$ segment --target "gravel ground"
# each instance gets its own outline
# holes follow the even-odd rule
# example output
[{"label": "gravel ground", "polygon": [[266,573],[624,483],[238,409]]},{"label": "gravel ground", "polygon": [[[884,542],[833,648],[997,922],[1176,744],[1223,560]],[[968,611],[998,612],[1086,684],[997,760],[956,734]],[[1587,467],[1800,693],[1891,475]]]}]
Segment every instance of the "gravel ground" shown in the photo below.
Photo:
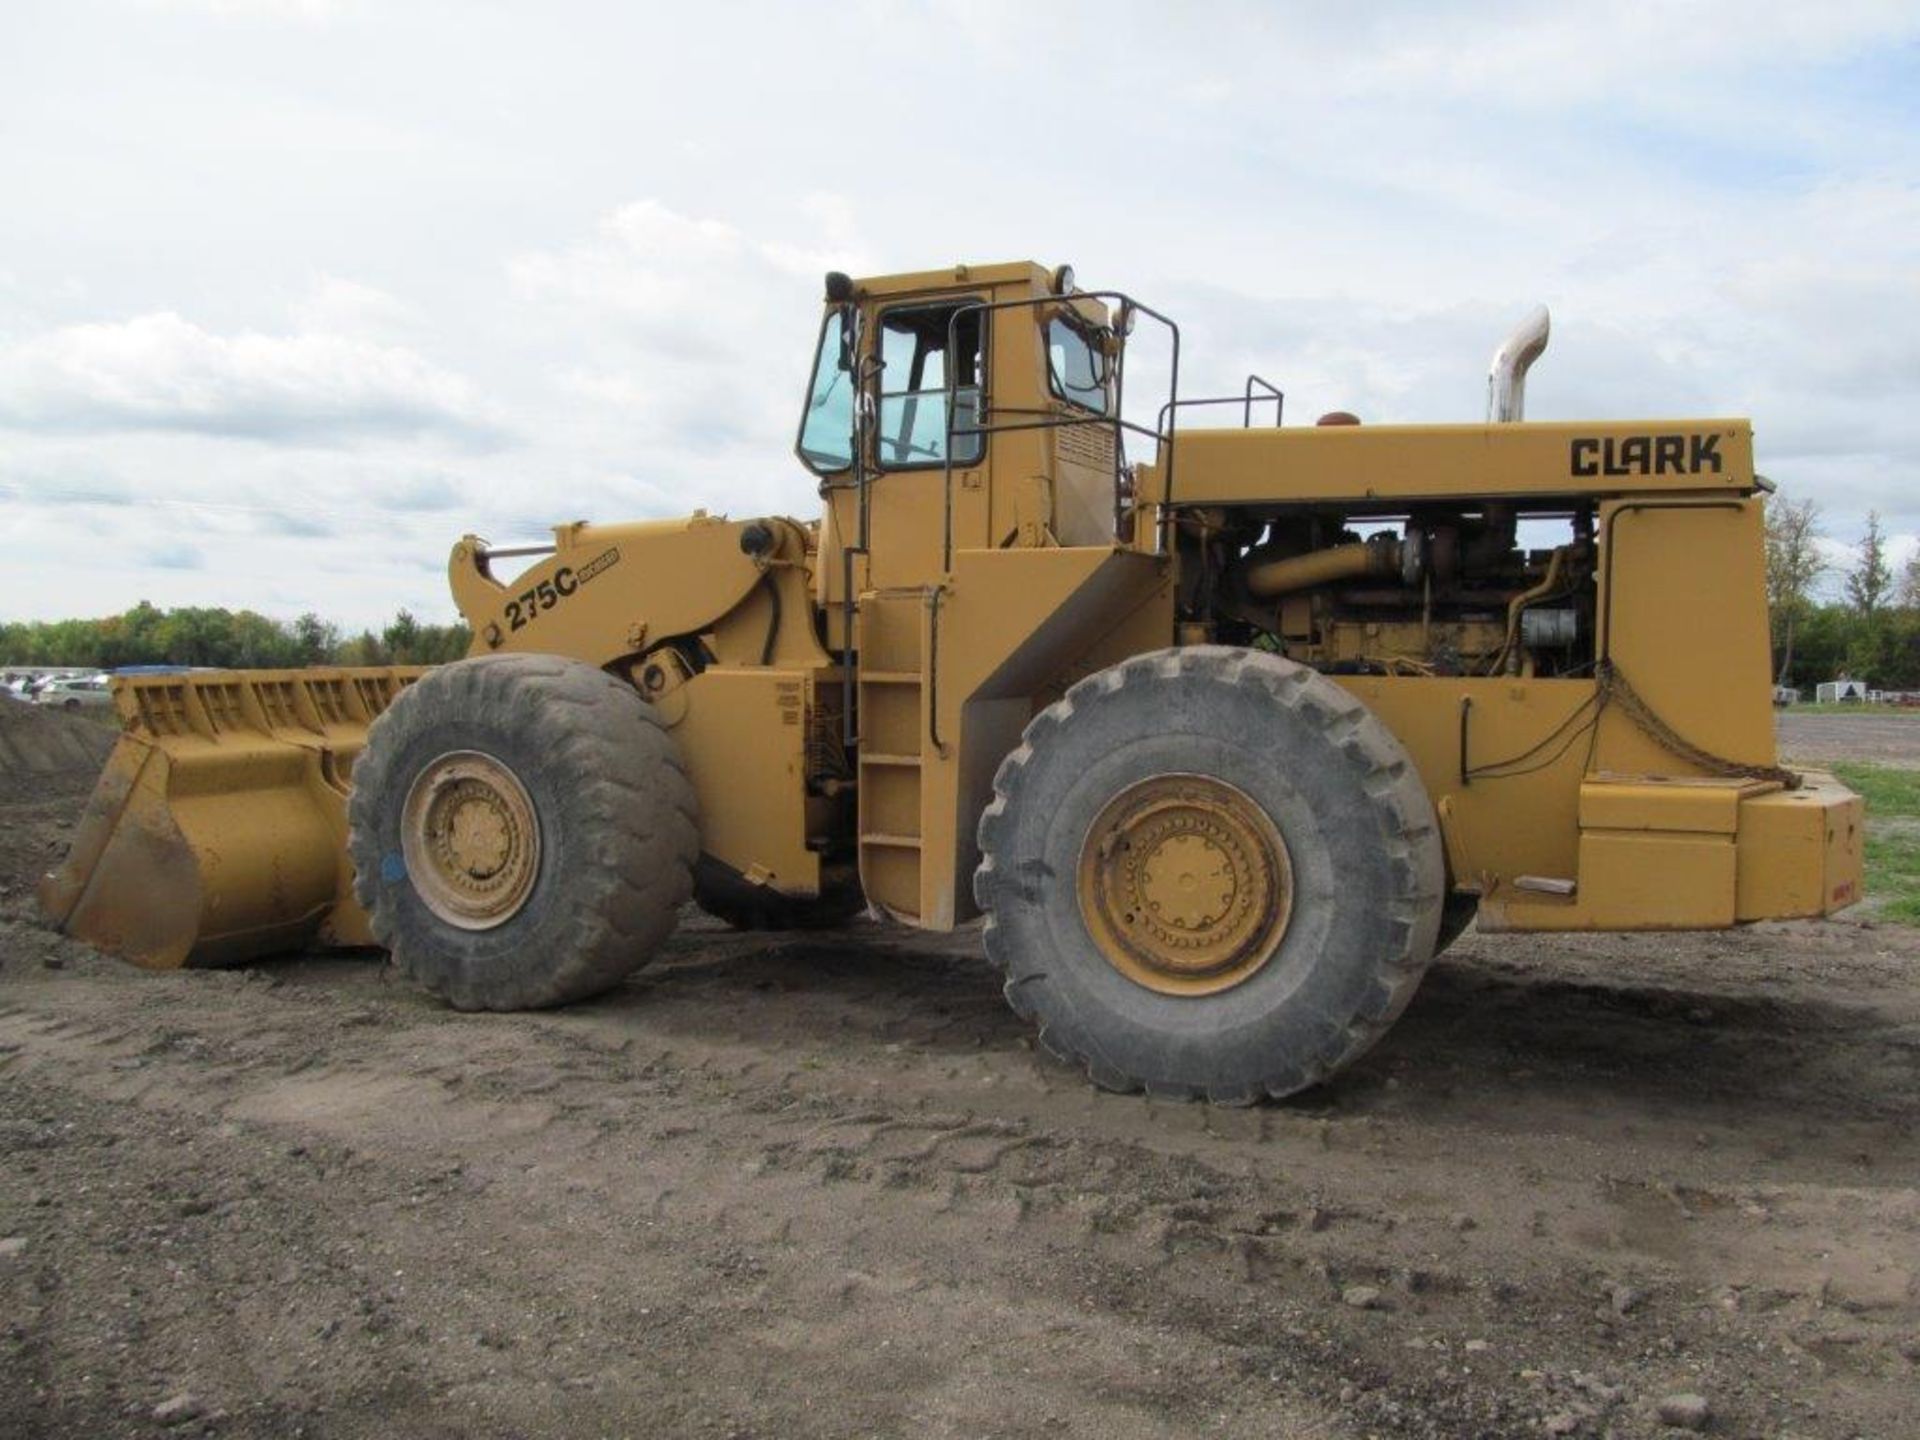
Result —
[{"label": "gravel ground", "polygon": [[1781,713],[1775,717],[1781,755],[1790,762],[1809,763],[1840,760],[1872,762],[1906,768],[1920,768],[1920,710],[1899,714]]},{"label": "gravel ground", "polygon": [[456,1016],[401,987],[375,961],[302,957],[229,972],[142,974],[38,929],[24,886],[63,847],[80,796],[63,782],[0,796],[0,1436],[922,1436],[1653,1437],[1697,1421],[1715,1436],[1904,1437],[1920,1433],[1920,989],[1920,931],[1842,921],[1698,936],[1468,937],[1439,963],[1396,1030],[1340,1081],[1287,1104],[1230,1112],[1101,1095],[1033,1051],[966,933],[936,939],[869,924],[835,936],[741,937],[692,915],[662,961],[601,1002],[534,1016]]}]

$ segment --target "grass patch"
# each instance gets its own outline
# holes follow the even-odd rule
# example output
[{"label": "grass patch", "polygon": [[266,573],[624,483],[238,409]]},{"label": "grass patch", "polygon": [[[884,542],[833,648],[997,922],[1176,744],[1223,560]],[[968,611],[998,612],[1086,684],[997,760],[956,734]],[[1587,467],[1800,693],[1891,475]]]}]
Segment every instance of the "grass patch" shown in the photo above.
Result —
[{"label": "grass patch", "polygon": [[1853,762],[1834,763],[1831,770],[1845,783],[1865,798],[1867,805],[1865,852],[1867,892],[1885,918],[1920,926],[1920,771]]}]

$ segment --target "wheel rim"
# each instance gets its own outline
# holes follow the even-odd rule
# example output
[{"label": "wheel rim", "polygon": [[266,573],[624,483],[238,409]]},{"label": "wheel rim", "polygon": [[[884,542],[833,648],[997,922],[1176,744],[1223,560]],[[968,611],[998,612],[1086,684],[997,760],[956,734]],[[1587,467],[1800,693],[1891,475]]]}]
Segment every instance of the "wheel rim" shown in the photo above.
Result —
[{"label": "wheel rim", "polygon": [[1143,780],[1119,792],[1097,815],[1084,840],[1078,870],[1079,905],[1092,938],[1108,962],[1129,979],[1166,995],[1203,995],[1229,989],[1256,974],[1275,953],[1290,918],[1294,888],[1290,859],[1283,839],[1267,814],[1240,789],[1207,775],[1169,774]]},{"label": "wheel rim", "polygon": [[513,771],[494,757],[473,750],[440,755],[421,770],[407,793],[402,815],[402,847],[413,888],[430,910],[445,922],[469,931],[495,928],[519,912],[531,891],[539,869],[541,845],[537,816],[527,791]]}]

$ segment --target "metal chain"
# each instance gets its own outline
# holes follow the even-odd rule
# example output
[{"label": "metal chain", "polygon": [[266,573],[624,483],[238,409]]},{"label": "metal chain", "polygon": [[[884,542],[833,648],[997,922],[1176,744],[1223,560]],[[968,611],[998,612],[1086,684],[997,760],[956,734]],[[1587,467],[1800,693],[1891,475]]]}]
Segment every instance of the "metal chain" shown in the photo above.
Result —
[{"label": "metal chain", "polygon": [[1714,754],[1684,739],[1652,709],[1611,661],[1602,661],[1595,668],[1602,706],[1615,702],[1653,740],[1674,755],[1695,765],[1710,774],[1727,777],[1746,777],[1774,782],[1789,790],[1800,788],[1803,779],[1798,773],[1782,767],[1747,764]]}]

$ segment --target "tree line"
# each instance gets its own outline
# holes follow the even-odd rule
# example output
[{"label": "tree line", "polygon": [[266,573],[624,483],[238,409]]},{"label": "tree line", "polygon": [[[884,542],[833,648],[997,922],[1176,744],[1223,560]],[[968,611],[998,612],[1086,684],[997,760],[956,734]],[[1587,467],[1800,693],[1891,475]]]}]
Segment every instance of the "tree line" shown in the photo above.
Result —
[{"label": "tree line", "polygon": [[[1834,569],[1816,502],[1776,495],[1768,501],[1766,521],[1766,582],[1776,682],[1805,687],[1846,674],[1885,690],[1920,690],[1920,551],[1894,573],[1879,516],[1869,511],[1854,563],[1841,575],[1840,599],[1816,598]],[[425,625],[403,608],[386,627],[349,634],[312,612],[286,623],[246,610],[194,607],[161,610],[144,601],[124,614],[99,619],[0,623],[0,665],[113,668],[143,664],[176,664],[239,668],[288,668],[318,665],[440,664],[463,657],[470,646],[470,631],[464,624]]]},{"label": "tree line", "polygon": [[470,630],[463,624],[425,625],[403,608],[379,632],[369,628],[350,635],[312,612],[285,623],[248,610],[195,607],[162,610],[144,601],[125,613],[104,618],[0,624],[0,665],[24,667],[89,667],[106,670],[132,665],[169,664],[231,668],[295,668],[313,665],[439,664],[463,657],[469,648]]},{"label": "tree line", "polygon": [[1920,690],[1920,551],[1897,574],[1887,555],[1887,540],[1877,513],[1869,511],[1853,564],[1841,572],[1840,598],[1823,600],[1815,597],[1835,567],[1823,543],[1827,538],[1816,502],[1776,495],[1768,501],[1766,521],[1766,575],[1776,683],[1804,688],[1845,675],[1866,681],[1872,688],[1899,691]]}]

